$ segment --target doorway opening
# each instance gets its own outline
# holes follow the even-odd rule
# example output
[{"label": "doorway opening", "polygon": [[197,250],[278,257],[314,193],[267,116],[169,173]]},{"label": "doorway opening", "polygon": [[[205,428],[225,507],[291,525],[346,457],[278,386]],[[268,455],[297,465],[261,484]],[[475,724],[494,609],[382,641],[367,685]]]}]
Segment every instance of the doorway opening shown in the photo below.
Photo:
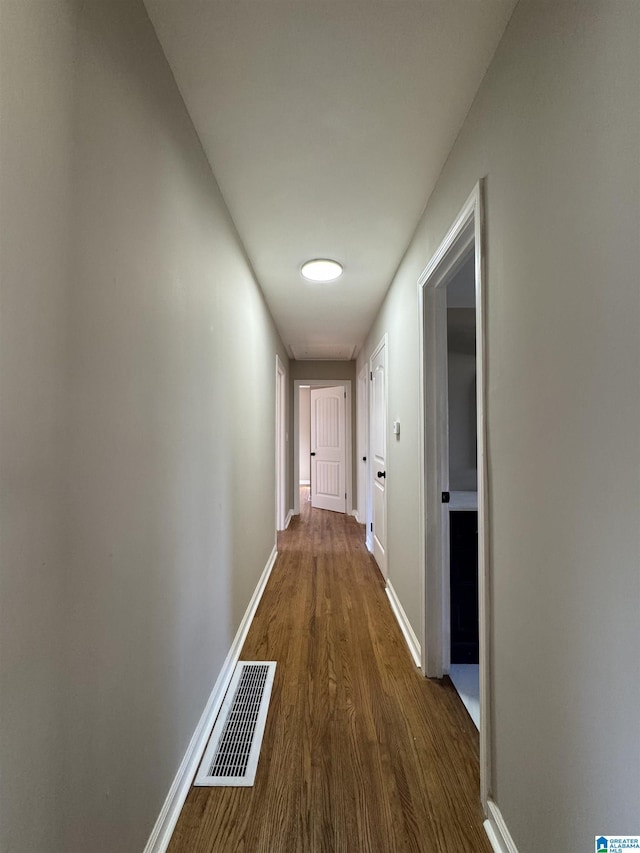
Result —
[{"label": "doorway opening", "polygon": [[478,545],[477,454],[475,258],[472,245],[457,271],[446,286],[447,344],[446,355],[447,365],[448,477],[449,502],[442,510],[449,513],[449,547],[444,549],[445,572],[447,554],[449,558],[449,644],[444,650],[445,665],[449,661],[448,674],[476,726],[480,729],[479,681]]},{"label": "doorway opening", "polygon": [[488,535],[485,409],[485,367],[482,200],[482,186],[479,182],[418,281],[420,331],[421,459],[420,497],[421,501],[423,602],[423,672],[429,677],[451,676],[480,731],[480,785],[483,807],[488,809],[490,768],[489,688]]},{"label": "doorway opening", "polygon": [[295,485],[293,514],[300,514],[301,492],[308,495],[314,507],[352,514],[352,445],[351,380],[303,380],[294,380],[294,462],[293,481]]},{"label": "doorway opening", "polygon": [[[299,475],[298,486],[311,486],[311,386],[302,384],[299,388],[299,438],[298,442],[299,452]],[[310,500],[310,488],[308,500]]]}]

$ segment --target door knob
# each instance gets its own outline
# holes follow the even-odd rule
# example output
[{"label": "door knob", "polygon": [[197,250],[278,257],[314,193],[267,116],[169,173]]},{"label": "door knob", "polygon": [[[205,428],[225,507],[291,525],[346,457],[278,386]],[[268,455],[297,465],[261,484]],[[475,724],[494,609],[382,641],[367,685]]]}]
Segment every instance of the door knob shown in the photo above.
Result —
[{"label": "door knob", "polygon": [[316,456],[316,453],[315,452],[311,452],[310,455],[311,456]]},{"label": "door knob", "polygon": [[386,478],[386,471],[378,471],[377,473],[377,477],[380,478]]}]

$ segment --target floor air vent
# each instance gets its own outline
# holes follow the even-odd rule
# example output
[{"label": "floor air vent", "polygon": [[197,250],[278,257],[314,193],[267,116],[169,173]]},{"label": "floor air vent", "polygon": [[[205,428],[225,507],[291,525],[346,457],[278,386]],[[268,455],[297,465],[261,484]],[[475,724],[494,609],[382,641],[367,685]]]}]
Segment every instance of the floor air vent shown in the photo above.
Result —
[{"label": "floor air vent", "polygon": [[254,782],[267,715],[276,666],[275,662],[241,662],[237,664],[194,784],[198,786],[252,786]]}]

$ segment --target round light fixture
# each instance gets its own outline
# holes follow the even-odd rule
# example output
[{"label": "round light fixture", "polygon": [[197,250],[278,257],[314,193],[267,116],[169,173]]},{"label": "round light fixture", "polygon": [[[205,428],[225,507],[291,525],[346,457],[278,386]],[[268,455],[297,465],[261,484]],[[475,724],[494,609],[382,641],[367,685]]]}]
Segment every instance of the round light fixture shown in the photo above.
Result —
[{"label": "round light fixture", "polygon": [[342,265],[335,260],[325,259],[314,259],[306,262],[302,265],[301,270],[302,275],[308,280],[316,282],[328,282],[333,281],[340,277],[343,271]]}]

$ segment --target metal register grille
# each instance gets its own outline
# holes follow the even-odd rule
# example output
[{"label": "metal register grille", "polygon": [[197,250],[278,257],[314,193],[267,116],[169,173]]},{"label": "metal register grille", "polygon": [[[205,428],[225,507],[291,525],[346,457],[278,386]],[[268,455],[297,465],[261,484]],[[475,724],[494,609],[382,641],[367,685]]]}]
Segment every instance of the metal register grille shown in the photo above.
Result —
[{"label": "metal register grille", "polygon": [[238,662],[194,785],[202,786],[253,786],[267,715],[276,664],[275,662]]}]

